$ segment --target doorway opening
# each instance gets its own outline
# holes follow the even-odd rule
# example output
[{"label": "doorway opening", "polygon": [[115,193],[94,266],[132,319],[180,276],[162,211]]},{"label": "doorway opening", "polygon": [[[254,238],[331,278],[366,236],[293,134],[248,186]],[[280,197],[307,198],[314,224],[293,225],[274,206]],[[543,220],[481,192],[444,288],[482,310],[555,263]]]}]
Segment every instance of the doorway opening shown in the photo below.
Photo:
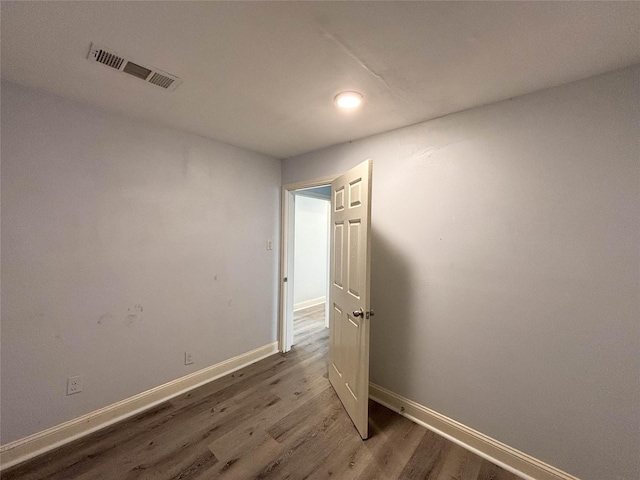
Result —
[{"label": "doorway opening", "polygon": [[294,330],[293,345],[303,342],[329,326],[328,317],[329,239],[331,187],[327,186],[294,191],[294,265],[293,288]]},{"label": "doorway opening", "polygon": [[328,309],[329,293],[329,238],[330,232],[331,178],[325,178],[283,186],[281,259],[282,283],[280,309],[280,328],[279,349],[283,352],[289,351],[292,346],[316,337],[319,332],[329,327]]}]

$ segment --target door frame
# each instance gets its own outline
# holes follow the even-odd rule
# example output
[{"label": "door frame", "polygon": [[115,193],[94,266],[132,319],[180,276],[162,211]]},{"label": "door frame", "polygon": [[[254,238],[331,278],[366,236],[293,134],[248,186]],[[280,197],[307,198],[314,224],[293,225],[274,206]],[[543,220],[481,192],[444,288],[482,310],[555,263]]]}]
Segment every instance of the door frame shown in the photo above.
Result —
[{"label": "door frame", "polygon": [[294,283],[293,258],[294,251],[293,246],[295,210],[295,191],[305,189],[329,185],[340,175],[332,175],[310,180],[282,185],[281,209],[280,274],[279,287],[280,291],[279,314],[279,325],[278,348],[280,352],[285,353],[291,349],[293,342],[293,287]]}]

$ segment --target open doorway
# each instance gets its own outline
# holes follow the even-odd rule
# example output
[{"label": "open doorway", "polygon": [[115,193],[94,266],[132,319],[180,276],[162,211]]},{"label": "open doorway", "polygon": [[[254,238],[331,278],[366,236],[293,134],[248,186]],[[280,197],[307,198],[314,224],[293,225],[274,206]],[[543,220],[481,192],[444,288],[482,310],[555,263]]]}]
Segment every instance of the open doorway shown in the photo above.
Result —
[{"label": "open doorway", "polygon": [[293,248],[294,252],[293,301],[293,346],[313,337],[323,329],[329,327],[328,311],[329,241],[331,186],[323,186],[294,191],[294,237]]},{"label": "open doorway", "polygon": [[332,176],[307,182],[287,185],[283,186],[282,217],[282,244],[281,259],[282,283],[280,309],[280,335],[279,349],[283,352],[289,351],[293,345],[314,337],[319,331],[329,327],[328,311],[330,206]]}]

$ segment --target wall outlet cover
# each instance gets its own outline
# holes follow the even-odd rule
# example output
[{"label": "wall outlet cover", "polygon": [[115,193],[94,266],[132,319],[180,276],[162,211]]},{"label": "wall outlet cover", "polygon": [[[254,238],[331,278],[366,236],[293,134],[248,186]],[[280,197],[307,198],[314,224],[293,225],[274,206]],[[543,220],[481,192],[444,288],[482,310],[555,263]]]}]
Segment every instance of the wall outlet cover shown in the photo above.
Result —
[{"label": "wall outlet cover", "polygon": [[78,375],[76,376],[68,377],[67,382],[67,395],[71,395],[79,393],[83,390],[83,386],[84,376],[82,375]]},{"label": "wall outlet cover", "polygon": [[185,352],[184,355],[184,361],[185,365],[190,365],[194,363],[192,353],[189,352]]}]

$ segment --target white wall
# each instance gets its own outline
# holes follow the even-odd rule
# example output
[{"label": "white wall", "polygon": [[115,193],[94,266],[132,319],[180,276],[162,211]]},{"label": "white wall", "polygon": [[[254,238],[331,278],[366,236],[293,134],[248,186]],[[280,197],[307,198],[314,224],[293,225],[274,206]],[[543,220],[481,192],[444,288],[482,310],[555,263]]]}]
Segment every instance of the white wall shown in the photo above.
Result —
[{"label": "white wall", "polygon": [[[276,340],[280,161],[192,135],[136,121],[2,81],[2,327],[1,440],[4,444]],[[85,374],[84,392],[66,397],[67,375]],[[195,363],[185,367],[183,355],[186,350],[192,352]],[[274,240],[274,250],[266,251],[267,240]]]},{"label": "white wall", "polygon": [[373,210],[372,305],[376,310],[371,339],[371,380],[525,452],[587,480],[640,478],[640,309],[639,305],[640,239],[640,65],[612,73],[468,111],[283,161],[283,184],[339,173],[368,158],[373,158]]},{"label": "white wall", "polygon": [[326,296],[327,285],[328,223],[328,200],[296,195],[295,204],[295,235],[294,258],[294,305],[311,300]]}]

